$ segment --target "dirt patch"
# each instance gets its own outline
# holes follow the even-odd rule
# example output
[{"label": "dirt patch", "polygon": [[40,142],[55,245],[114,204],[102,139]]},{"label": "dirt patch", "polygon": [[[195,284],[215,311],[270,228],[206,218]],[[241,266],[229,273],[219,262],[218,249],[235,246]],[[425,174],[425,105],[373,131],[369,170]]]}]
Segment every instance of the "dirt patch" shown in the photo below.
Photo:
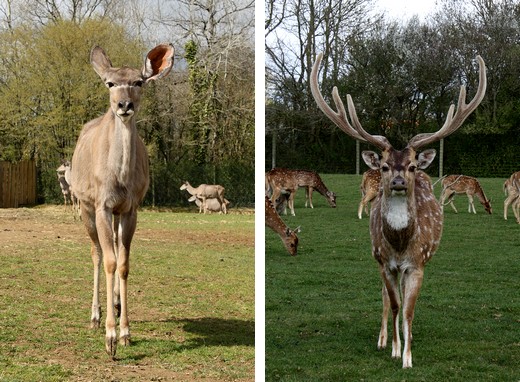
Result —
[{"label": "dirt patch", "polygon": [[[40,315],[36,315],[36,320],[20,321],[13,332],[17,339],[10,344],[0,345],[0,352],[9,347],[23,350],[24,354],[12,360],[12,364],[20,366],[29,362],[28,367],[38,366],[46,368],[59,367],[71,376],[54,380],[84,381],[254,381],[254,366],[250,356],[243,361],[238,357],[232,360],[215,358],[181,366],[169,364],[160,352],[163,347],[180,347],[174,352],[180,356],[186,356],[190,349],[189,344],[195,344],[196,352],[203,352],[205,346],[254,349],[253,317],[235,319],[228,314],[224,319],[208,322],[191,318],[177,321],[171,319],[159,303],[156,312],[147,305],[132,304],[132,322],[141,322],[142,331],[136,336],[142,347],[151,342],[151,350],[145,347],[142,358],[128,351],[120,350],[123,358],[110,361],[104,352],[102,329],[91,334],[77,333],[86,330],[86,317],[75,317],[64,324],[64,317],[69,317],[59,310],[64,309],[88,310],[90,305],[88,298],[79,296],[78,290],[70,291],[69,287],[90,292],[92,287],[88,257],[90,242],[82,222],[62,206],[44,206],[34,208],[0,209],[0,255],[7,255],[3,261],[16,272],[19,278],[11,282],[13,275],[5,273],[0,285],[8,297],[14,299],[16,294],[15,290],[28,288],[23,301],[41,307]],[[200,230],[189,227],[174,229],[150,227],[151,223],[138,225],[134,241],[139,242],[141,246],[147,242],[182,243],[202,247],[207,246],[249,248],[254,247],[254,233],[234,232],[233,227],[223,219],[218,230],[207,229],[206,223],[202,220]],[[60,262],[58,248],[62,246],[82,248],[78,258],[81,263],[81,272],[70,278],[72,271]],[[26,339],[18,333],[33,331],[37,329],[50,330],[51,334],[42,334],[36,342]],[[37,264],[45,264],[47,273],[62,272],[59,279],[47,278]],[[94,356],[84,356],[83,351],[92,353],[92,349],[78,349],[78,343],[85,343],[95,349]],[[43,248],[51,248],[41,259],[31,254]],[[242,370],[235,378],[233,369],[238,367],[250,372],[246,378]],[[52,331],[59,331],[65,340],[52,338]],[[176,215],[165,212],[169,224],[175,221]],[[50,308],[44,305],[44,299],[51,298],[53,304]],[[20,313],[8,311],[6,306],[5,315],[15,316]],[[162,327],[154,339],[155,325]],[[211,332],[214,328],[218,328],[218,335]],[[235,333],[240,330],[246,333],[241,335]],[[166,321],[161,323],[161,317],[166,317]],[[68,262],[75,261],[69,255]],[[0,312],[4,308],[0,300]],[[85,329],[77,328],[85,323]],[[49,259],[55,263],[49,266]],[[57,291],[62,287],[66,292]],[[243,340],[252,337],[250,342]],[[141,291],[133,289],[134,294]],[[27,268],[37,271],[32,273]],[[33,301],[40,298],[40,302]]]}]

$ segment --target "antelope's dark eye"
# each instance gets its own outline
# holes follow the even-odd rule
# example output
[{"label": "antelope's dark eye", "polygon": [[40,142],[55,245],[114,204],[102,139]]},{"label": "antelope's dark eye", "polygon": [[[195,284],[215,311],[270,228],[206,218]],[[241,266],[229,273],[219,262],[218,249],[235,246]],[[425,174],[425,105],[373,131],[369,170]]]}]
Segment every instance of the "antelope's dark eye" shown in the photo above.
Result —
[{"label": "antelope's dark eye", "polygon": [[109,88],[111,88],[116,85],[112,82],[106,82],[106,86]]},{"label": "antelope's dark eye", "polygon": [[137,82],[136,80],[133,84],[133,86],[140,87],[142,87],[143,83],[143,81],[139,80]]}]

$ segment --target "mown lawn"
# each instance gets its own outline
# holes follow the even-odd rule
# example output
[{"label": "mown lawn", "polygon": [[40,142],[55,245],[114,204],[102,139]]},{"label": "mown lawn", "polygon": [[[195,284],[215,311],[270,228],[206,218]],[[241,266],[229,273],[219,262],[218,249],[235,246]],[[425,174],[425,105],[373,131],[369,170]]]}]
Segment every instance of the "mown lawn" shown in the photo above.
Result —
[{"label": "mown lawn", "polygon": [[[133,344],[129,347],[118,347],[115,361],[110,361],[104,350],[104,324],[100,330],[89,330],[92,284],[92,263],[90,257],[90,244],[82,224],[60,206],[45,206],[27,209],[0,210],[0,381],[254,381],[254,215],[251,210],[226,215],[144,210],[138,214],[138,227],[132,245],[129,284],[129,317]],[[106,311],[103,275],[101,295],[103,318]]]},{"label": "mown lawn", "polygon": [[[367,216],[358,221],[357,209],[360,198],[359,185],[362,177],[353,175],[322,175],[325,184],[338,194],[337,209],[332,209],[321,195],[315,194],[313,210],[304,208],[304,191],[300,190],[295,201],[296,217],[283,217],[290,227],[301,226],[299,255],[291,258],[285,251],[279,238],[270,229],[266,231],[266,381],[520,381],[520,300],[518,291],[520,284],[520,225],[516,224],[510,210],[508,222],[503,219],[503,179],[481,179],[481,183],[494,208],[492,216],[485,214],[483,207],[476,202],[477,215],[467,213],[467,197],[458,195],[454,200],[460,214],[455,214],[449,206],[445,206],[445,226],[440,248],[426,267],[425,278],[415,312],[412,369],[403,370],[401,360],[391,359],[391,344],[382,352],[376,348],[381,316],[381,283],[376,262],[371,256]],[[434,190],[439,197],[441,187],[439,183]]]}]

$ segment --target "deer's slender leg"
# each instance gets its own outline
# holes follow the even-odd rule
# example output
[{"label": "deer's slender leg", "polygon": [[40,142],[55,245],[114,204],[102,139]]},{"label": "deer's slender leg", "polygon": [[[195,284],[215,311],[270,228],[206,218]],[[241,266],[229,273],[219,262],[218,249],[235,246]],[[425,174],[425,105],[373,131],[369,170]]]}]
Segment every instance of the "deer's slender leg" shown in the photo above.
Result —
[{"label": "deer's slender leg", "polygon": [[469,202],[468,212],[471,213],[472,211],[475,215],[476,213],[476,209],[475,211],[473,196],[469,194],[467,194]]},{"label": "deer's slender leg", "polygon": [[390,301],[388,293],[386,287],[383,282],[382,292],[383,310],[382,314],[381,327],[378,342],[378,349],[385,349],[387,345],[387,341],[388,337],[387,333],[388,331],[388,316],[390,308]]},{"label": "deer's slender leg", "polygon": [[412,326],[415,306],[423,280],[423,269],[415,269],[411,271],[406,271],[402,274],[401,283],[403,298],[403,335],[405,343],[404,342],[403,359],[403,368],[412,368],[412,355],[411,351],[412,335]]},{"label": "deer's slender leg", "polygon": [[[401,302],[400,297],[398,279],[397,272],[382,268],[381,270],[381,274],[384,284],[384,289],[386,289],[386,294],[388,298],[390,307],[392,311],[393,324],[392,353],[393,358],[401,358],[401,344],[399,330],[399,311]],[[384,315],[385,303],[385,295],[383,291],[383,313]],[[379,342],[383,340],[380,332],[380,337]],[[383,326],[380,331],[383,331]]]}]

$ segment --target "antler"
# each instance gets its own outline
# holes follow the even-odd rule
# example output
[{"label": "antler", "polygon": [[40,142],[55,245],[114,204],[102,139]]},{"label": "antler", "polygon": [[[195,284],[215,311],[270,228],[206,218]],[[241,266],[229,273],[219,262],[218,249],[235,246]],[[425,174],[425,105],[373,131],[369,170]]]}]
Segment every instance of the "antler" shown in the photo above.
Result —
[{"label": "antler", "polygon": [[449,109],[445,122],[441,129],[434,133],[428,133],[418,134],[409,141],[408,146],[416,150],[421,147],[439,140],[446,137],[456,131],[463,123],[466,119],[478,106],[484,97],[487,85],[485,61],[478,55],[476,58],[479,65],[479,85],[476,94],[469,104],[465,104],[466,96],[466,89],[464,85],[461,86],[456,113],[454,115],[454,105],[452,104]]},{"label": "antler", "polygon": [[348,121],[344,105],[339,96],[337,87],[333,87],[332,96],[338,112],[334,111],[327,103],[324,99],[319,89],[317,76],[319,66],[323,56],[321,52],[317,57],[312,69],[310,81],[311,91],[319,107],[329,119],[331,119],[339,128],[352,137],[359,140],[368,142],[383,150],[391,147],[389,141],[383,136],[369,134],[363,129],[358,119],[356,111],[350,94],[347,95],[347,103],[350,116],[353,126]]}]

